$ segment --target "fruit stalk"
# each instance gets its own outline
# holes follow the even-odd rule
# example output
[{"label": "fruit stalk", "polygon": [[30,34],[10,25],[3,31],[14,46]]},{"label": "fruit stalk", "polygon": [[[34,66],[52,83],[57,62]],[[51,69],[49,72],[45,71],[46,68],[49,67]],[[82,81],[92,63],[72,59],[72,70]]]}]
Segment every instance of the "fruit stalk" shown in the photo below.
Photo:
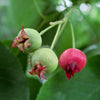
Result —
[{"label": "fruit stalk", "polygon": [[61,29],[61,24],[59,24],[56,34],[53,41],[51,45],[51,49],[53,49],[59,37],[58,34],[59,36],[60,27]]},{"label": "fruit stalk", "polygon": [[57,25],[63,23],[63,21],[58,21],[54,22],[50,22],[50,26],[45,29],[39,33],[41,34],[39,35],[42,35],[47,31]]},{"label": "fruit stalk", "polygon": [[65,15],[65,16],[62,20],[54,22],[50,22],[50,26],[45,29],[39,33],[41,34],[39,35],[42,35],[47,31],[57,25],[62,24],[64,23],[63,28],[62,26],[61,33],[64,28],[69,19],[69,18],[71,15],[73,8]]},{"label": "fruit stalk", "polygon": [[53,49],[57,41],[61,34],[67,23],[71,15],[72,11],[72,10],[68,12],[63,21],[64,23],[60,31],[59,28],[60,27],[62,26],[59,25],[57,32],[51,45],[51,49]]},{"label": "fruit stalk", "polygon": [[72,34],[72,45],[74,49],[75,47],[75,39],[73,26],[70,20],[69,19],[70,25],[70,26]]}]

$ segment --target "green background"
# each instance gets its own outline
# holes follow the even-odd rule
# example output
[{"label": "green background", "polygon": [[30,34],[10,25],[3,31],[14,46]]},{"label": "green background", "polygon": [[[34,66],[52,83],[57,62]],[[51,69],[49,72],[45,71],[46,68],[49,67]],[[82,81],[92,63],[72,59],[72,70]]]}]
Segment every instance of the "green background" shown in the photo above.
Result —
[{"label": "green background", "polygon": [[[100,1],[98,0],[44,0],[0,0],[0,100],[100,100],[100,41]],[[21,29],[22,25],[25,27],[29,28],[33,28],[39,31],[39,32],[49,26],[49,22],[54,21],[61,20],[64,16],[73,6],[75,8],[74,9],[70,18],[71,21],[73,25],[75,36],[75,42],[76,48],[80,49],[81,50],[86,54],[87,58],[87,64],[84,70],[76,74],[75,75],[75,79],[72,78],[69,82],[65,74],[65,71],[61,69],[61,68],[58,64],[58,69],[50,76],[46,82],[43,82],[43,80],[41,80],[36,76],[30,76],[27,72],[28,67],[29,69],[28,58],[29,55],[25,53],[23,54],[17,47],[11,50],[11,46],[13,41]],[[59,59],[59,57],[63,51],[69,48],[72,48],[72,38],[70,26],[68,22],[65,26],[60,37],[57,42],[55,46],[54,51],[57,55]],[[57,27],[54,27],[48,31],[42,36],[43,42],[42,46],[46,46],[50,47],[57,29]],[[70,1],[72,4],[70,8],[68,5],[66,5],[65,1]]]}]

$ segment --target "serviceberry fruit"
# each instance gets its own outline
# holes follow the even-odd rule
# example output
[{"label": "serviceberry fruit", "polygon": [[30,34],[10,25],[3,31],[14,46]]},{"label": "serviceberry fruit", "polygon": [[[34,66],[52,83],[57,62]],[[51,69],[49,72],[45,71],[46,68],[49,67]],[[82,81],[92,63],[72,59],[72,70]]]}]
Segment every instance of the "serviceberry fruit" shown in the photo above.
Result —
[{"label": "serviceberry fruit", "polygon": [[20,31],[18,35],[13,42],[12,47],[13,48],[17,46],[22,52],[32,52],[40,47],[42,43],[42,40],[40,35],[37,31],[33,29],[27,28],[23,29],[25,28],[22,26],[22,30]]},{"label": "serviceberry fruit", "polygon": [[28,72],[32,75],[38,75],[41,79],[41,77],[45,79],[46,79],[45,75],[47,75],[51,73],[56,70],[56,69],[58,65],[58,59],[56,55],[51,49],[47,48],[41,48],[37,50],[32,54],[32,59],[31,64],[32,62],[32,67],[31,71]]},{"label": "serviceberry fruit", "polygon": [[61,55],[59,59],[59,63],[63,70],[64,69],[66,71],[66,75],[69,80],[70,80],[71,76],[75,77],[74,76],[74,73],[78,73],[79,72],[85,67],[87,60],[87,59],[84,53],[80,50],[74,48],[70,48],[70,49],[65,50]]}]

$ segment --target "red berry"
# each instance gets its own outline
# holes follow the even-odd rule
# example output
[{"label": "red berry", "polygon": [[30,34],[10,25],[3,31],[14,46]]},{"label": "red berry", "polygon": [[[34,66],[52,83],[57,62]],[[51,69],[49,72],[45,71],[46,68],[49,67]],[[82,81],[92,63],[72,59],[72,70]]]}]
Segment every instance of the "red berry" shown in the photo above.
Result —
[{"label": "red berry", "polygon": [[65,50],[61,55],[59,59],[59,63],[63,70],[64,69],[66,71],[66,75],[69,80],[70,80],[71,76],[75,77],[74,76],[74,73],[80,72],[85,66],[87,61],[85,54],[81,51],[77,49],[73,48],[72,48]]}]

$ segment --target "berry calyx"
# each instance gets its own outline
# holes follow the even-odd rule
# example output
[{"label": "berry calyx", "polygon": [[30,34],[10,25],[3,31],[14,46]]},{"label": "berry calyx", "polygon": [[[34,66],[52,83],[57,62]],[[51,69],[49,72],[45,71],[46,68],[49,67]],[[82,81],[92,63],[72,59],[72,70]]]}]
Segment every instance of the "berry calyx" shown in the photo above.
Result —
[{"label": "berry calyx", "polygon": [[13,48],[17,46],[23,53],[26,52],[32,52],[40,47],[42,43],[42,40],[40,35],[37,31],[33,29],[27,28],[23,29],[25,28],[22,26],[22,30],[20,31],[18,35],[13,42],[12,47]]},{"label": "berry calyx", "polygon": [[42,64],[38,63],[34,66],[35,67],[30,70],[32,71],[27,71],[32,75],[38,75],[41,80],[41,77],[45,79],[46,81],[47,79],[44,75],[45,70],[47,66],[43,66]]},{"label": "berry calyx", "polygon": [[32,60],[31,64],[32,62],[32,67],[31,71],[28,72],[32,75],[38,75],[41,79],[41,77],[45,79],[47,78],[45,76],[52,73],[54,71],[55,71],[58,65],[58,59],[56,55],[51,49],[47,48],[41,48],[35,51],[34,52],[32,55],[32,59],[31,62]]},{"label": "berry calyx", "polygon": [[85,54],[80,50],[74,48],[70,48],[70,49],[65,50],[61,55],[59,59],[59,63],[62,69],[64,69],[66,71],[66,75],[69,80],[70,80],[72,75],[74,78],[74,74],[79,72],[84,69],[85,66],[87,61]]}]

